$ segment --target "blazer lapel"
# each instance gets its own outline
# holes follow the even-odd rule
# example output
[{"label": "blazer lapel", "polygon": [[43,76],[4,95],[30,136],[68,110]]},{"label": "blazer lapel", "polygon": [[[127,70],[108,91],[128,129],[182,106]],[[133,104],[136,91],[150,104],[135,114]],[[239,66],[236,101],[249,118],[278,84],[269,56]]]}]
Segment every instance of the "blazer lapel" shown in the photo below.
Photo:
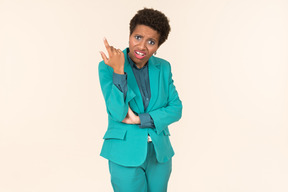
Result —
[{"label": "blazer lapel", "polygon": [[150,111],[154,105],[158,97],[159,89],[159,75],[160,71],[158,67],[156,67],[156,63],[154,61],[154,57],[153,55],[150,59],[148,64],[149,78],[150,83],[151,97],[149,104],[146,110],[146,111]]}]

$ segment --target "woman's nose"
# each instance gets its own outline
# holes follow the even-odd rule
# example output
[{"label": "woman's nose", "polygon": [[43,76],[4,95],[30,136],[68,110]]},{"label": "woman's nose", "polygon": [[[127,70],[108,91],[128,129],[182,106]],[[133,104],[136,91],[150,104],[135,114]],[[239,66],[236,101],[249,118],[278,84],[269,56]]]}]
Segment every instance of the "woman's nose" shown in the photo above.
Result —
[{"label": "woman's nose", "polygon": [[139,48],[143,50],[145,49],[145,41],[141,41],[139,44]]}]

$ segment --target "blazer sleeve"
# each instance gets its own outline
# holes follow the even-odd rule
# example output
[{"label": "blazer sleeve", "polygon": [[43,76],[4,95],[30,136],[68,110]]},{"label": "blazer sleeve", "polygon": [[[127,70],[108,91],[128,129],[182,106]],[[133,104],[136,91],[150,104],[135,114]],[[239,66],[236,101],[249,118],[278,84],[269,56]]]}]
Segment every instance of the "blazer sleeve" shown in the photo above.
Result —
[{"label": "blazer sleeve", "polygon": [[121,122],[126,117],[128,110],[128,102],[135,97],[135,93],[128,87],[127,93],[126,94],[126,98],[124,98],[124,94],[117,87],[113,82],[113,68],[112,68],[104,63],[102,60],[99,64],[98,69],[100,84],[106,105],[106,109],[109,116],[111,118],[115,121]]},{"label": "blazer sleeve", "polygon": [[149,112],[150,115],[154,121],[154,123],[156,130],[157,134],[159,134],[171,124],[177,121],[181,118],[182,114],[182,103],[179,97],[175,85],[174,87],[174,82],[172,78],[171,67],[169,63],[168,68],[169,72],[168,79],[168,103],[167,105]]}]

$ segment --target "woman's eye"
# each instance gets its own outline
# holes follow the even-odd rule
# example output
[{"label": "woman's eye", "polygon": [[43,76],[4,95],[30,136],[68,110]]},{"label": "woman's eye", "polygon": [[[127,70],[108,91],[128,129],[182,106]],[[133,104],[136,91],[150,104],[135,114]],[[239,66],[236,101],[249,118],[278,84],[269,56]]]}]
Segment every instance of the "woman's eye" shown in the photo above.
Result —
[{"label": "woman's eye", "polygon": [[147,42],[151,45],[154,45],[156,43],[154,41],[150,40]]},{"label": "woman's eye", "polygon": [[138,40],[142,39],[141,38],[141,36],[138,35],[134,37],[137,39]]}]

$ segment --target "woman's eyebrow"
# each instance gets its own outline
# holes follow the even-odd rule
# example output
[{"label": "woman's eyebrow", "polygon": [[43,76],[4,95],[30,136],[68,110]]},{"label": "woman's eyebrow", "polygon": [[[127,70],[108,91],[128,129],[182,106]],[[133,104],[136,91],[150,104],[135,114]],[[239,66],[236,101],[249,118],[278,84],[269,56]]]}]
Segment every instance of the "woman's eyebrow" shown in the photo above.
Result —
[{"label": "woman's eyebrow", "polygon": [[148,38],[148,40],[158,41],[156,39],[152,38]]}]

